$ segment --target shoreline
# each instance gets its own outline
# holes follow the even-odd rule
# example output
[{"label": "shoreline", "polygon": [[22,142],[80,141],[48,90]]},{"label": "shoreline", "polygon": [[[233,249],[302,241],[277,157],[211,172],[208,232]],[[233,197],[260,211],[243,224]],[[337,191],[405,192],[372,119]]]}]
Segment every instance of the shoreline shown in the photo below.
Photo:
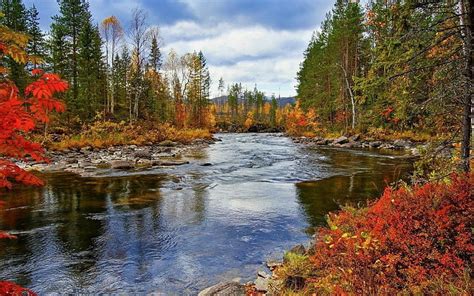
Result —
[{"label": "shoreline", "polygon": [[105,148],[94,148],[90,146],[79,148],[72,148],[59,151],[47,151],[46,154],[50,161],[49,163],[38,163],[21,161],[16,164],[25,170],[43,172],[67,172],[76,174],[82,177],[89,177],[100,176],[102,173],[113,170],[126,171],[138,171],[158,167],[171,167],[189,164],[189,161],[182,158],[183,154],[189,151],[206,147],[220,140],[212,137],[212,139],[197,139],[188,144],[184,144],[167,140],[161,142],[156,144],[140,145],[127,145],[113,146]]}]

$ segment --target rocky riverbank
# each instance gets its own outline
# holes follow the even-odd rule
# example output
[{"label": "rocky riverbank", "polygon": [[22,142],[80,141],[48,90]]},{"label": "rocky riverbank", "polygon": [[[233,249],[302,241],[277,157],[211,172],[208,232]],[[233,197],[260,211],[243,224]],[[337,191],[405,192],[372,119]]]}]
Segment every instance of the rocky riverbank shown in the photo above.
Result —
[{"label": "rocky riverbank", "polygon": [[[220,282],[201,291],[197,296],[226,296],[263,295],[281,295],[277,290],[281,287],[297,287],[305,282],[304,280],[296,276],[285,279],[281,279],[278,275],[277,270],[288,264],[286,256],[280,261],[275,261],[273,260],[265,262],[266,270],[260,270],[257,272],[255,280],[245,283],[240,283],[238,279],[225,282]],[[300,244],[293,247],[287,252],[300,256],[305,256],[310,255],[312,248],[311,244],[308,248]]]},{"label": "rocky riverbank", "polygon": [[427,147],[426,143],[413,142],[409,140],[399,139],[391,141],[386,141],[367,139],[362,138],[359,134],[349,136],[343,136],[336,138],[328,138],[316,137],[312,138],[304,137],[294,137],[292,138],[294,142],[304,144],[318,146],[326,146],[352,149],[357,148],[377,149],[384,150],[404,150],[417,157],[420,153],[420,148]]},{"label": "rocky riverbank", "polygon": [[220,139],[214,139],[208,140],[202,139],[198,139],[187,145],[182,144],[170,141],[164,141],[157,144],[153,144],[141,146],[131,145],[115,146],[101,149],[88,146],[81,148],[68,149],[60,151],[48,151],[47,156],[51,159],[49,163],[17,162],[19,166],[28,170],[34,170],[42,172],[48,172],[61,171],[75,173],[84,177],[88,177],[98,175],[105,171],[116,170],[137,170],[148,169],[154,167],[164,167],[184,165],[190,162],[181,157],[191,150],[204,148]]}]

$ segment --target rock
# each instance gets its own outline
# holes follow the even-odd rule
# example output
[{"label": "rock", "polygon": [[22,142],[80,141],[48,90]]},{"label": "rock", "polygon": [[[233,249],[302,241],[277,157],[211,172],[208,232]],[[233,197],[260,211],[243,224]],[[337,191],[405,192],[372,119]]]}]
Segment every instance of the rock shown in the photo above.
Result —
[{"label": "rock", "polygon": [[153,161],[153,165],[166,166],[177,166],[182,165],[189,164],[189,161],[175,161],[169,160],[171,161]]},{"label": "rock", "polygon": [[282,266],[284,264],[280,261],[268,261],[267,260],[266,265],[270,270],[271,271],[275,270],[277,268]]},{"label": "rock", "polygon": [[139,159],[136,163],[137,166],[140,167],[144,168],[149,167],[153,166],[152,165],[152,161],[148,159]]},{"label": "rock", "polygon": [[334,144],[343,144],[348,142],[348,138],[344,136],[342,136],[338,138],[333,141]]},{"label": "rock", "polygon": [[369,146],[372,148],[377,148],[382,145],[382,142],[380,141],[372,141],[374,142],[369,142]]},{"label": "rock", "polygon": [[173,147],[177,146],[177,143],[170,140],[165,140],[163,141],[158,144],[159,146],[168,147]]},{"label": "rock", "polygon": [[114,160],[116,161],[111,161],[110,165],[112,169],[131,169],[135,166],[134,165],[131,161],[121,160]]},{"label": "rock", "polygon": [[80,150],[81,153],[85,153],[86,152],[91,151],[94,149],[90,146],[84,146],[86,147],[82,147]]},{"label": "rock", "polygon": [[341,145],[341,147],[346,148],[356,148],[362,146],[359,143],[352,141],[349,142]]},{"label": "rock", "polygon": [[360,138],[360,134],[356,134],[350,137],[349,138],[350,141],[354,141],[355,142],[359,140]]},{"label": "rock", "polygon": [[96,164],[97,168],[102,169],[106,169],[111,167],[111,164],[107,162],[103,161],[100,161],[97,165]]},{"label": "rock", "polygon": [[207,288],[202,291],[197,295],[199,296],[242,296],[246,295],[245,288],[245,286],[237,282],[223,282]]},{"label": "rock", "polygon": [[269,279],[267,278],[258,277],[255,281],[255,289],[258,291],[262,292],[266,292],[268,291],[269,283]]},{"label": "rock", "polygon": [[205,167],[209,166],[212,166],[212,163],[204,163],[200,165]]},{"label": "rock", "polygon": [[304,255],[306,254],[306,250],[304,246],[302,244],[298,244],[300,245],[297,245],[292,248],[291,248],[289,252],[296,253],[294,254]]},{"label": "rock", "polygon": [[386,149],[390,150],[395,148],[395,146],[387,143],[385,143],[379,146],[380,149]]},{"label": "rock", "polygon": [[257,278],[254,283],[255,283],[255,288],[257,291],[264,292],[268,291],[270,278],[271,278],[270,275],[269,275],[262,271],[259,271],[257,274]]},{"label": "rock", "polygon": [[398,139],[393,142],[393,145],[399,148],[402,148],[407,149],[411,147],[412,145],[412,143],[411,142],[406,140]]},{"label": "rock", "polygon": [[69,164],[71,164],[78,163],[78,159],[74,158],[68,158],[67,160],[66,158],[66,163]]},{"label": "rock", "polygon": [[326,145],[330,142],[329,141],[328,139],[321,139],[315,142],[317,143],[315,144],[320,145]]},{"label": "rock", "polygon": [[134,155],[135,158],[147,159],[151,159],[152,154],[151,153],[149,150],[139,150],[135,152]]}]

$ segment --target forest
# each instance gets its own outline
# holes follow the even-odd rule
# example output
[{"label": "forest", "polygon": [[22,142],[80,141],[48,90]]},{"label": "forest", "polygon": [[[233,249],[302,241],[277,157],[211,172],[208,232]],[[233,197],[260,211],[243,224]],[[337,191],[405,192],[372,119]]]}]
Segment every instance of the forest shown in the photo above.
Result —
[{"label": "forest", "polygon": [[[150,11],[138,7],[129,12],[128,21],[113,15],[97,21],[88,0],[57,0],[57,11],[45,32],[41,27],[39,6],[28,6],[21,0],[0,0],[0,240],[0,289],[0,294],[13,295],[71,291],[67,285],[56,291],[26,272],[18,273],[20,264],[7,259],[17,255],[28,257],[19,245],[36,233],[21,221],[36,220],[35,212],[41,212],[56,225],[80,224],[81,215],[89,219],[97,212],[104,211],[107,222],[99,226],[111,242],[119,232],[115,210],[141,219],[144,211],[160,205],[159,223],[183,223],[175,240],[169,250],[177,247],[186,230],[200,226],[190,234],[197,237],[188,256],[200,256],[201,234],[219,240],[228,223],[237,229],[228,236],[240,238],[227,248],[238,246],[261,262],[276,251],[300,241],[300,233],[311,234],[310,244],[286,251],[281,262],[266,265],[271,275],[258,271],[256,281],[244,284],[231,281],[202,290],[220,278],[207,263],[198,263],[205,281],[187,285],[153,269],[148,273],[163,285],[145,281],[141,291],[208,295],[224,295],[238,289],[238,295],[361,295],[426,294],[471,295],[474,291],[472,280],[474,202],[473,197],[474,57],[474,4],[467,0],[447,1],[375,0],[365,3],[355,0],[337,0],[314,31],[295,74],[295,96],[288,101],[277,93],[264,92],[256,80],[251,87],[238,81],[225,82],[223,77],[214,77],[204,51],[199,48],[181,55],[173,49],[166,52],[162,28],[150,21]],[[47,212],[49,194],[59,195],[58,204],[65,202],[55,190],[69,187],[72,179],[81,189],[69,195],[74,201],[84,199],[85,209],[80,202],[65,215]],[[143,282],[132,282],[126,275],[117,280],[118,289],[93,286],[101,281],[81,274],[80,292],[130,292]],[[249,278],[245,255],[228,255],[227,259],[243,278]],[[150,246],[151,240],[143,241],[143,236],[121,253],[130,254]],[[176,253],[153,257],[151,262],[174,267],[183,261],[169,261]],[[286,213],[274,208],[282,201],[267,202],[272,196],[291,199]],[[144,218],[143,224],[161,239],[163,229]],[[221,218],[227,221],[221,231],[205,228]],[[87,242],[84,252],[108,247],[93,245],[98,235]],[[272,249],[265,249],[265,232],[272,233]],[[279,229],[279,233],[259,231],[268,223]],[[92,194],[77,193],[98,181]],[[186,207],[196,219],[176,214]],[[110,260],[127,260],[109,250]],[[177,205],[162,204],[171,195]],[[260,243],[248,243],[258,231]],[[223,204],[213,205],[217,194]],[[268,207],[267,212],[257,212],[258,207]],[[96,268],[81,262],[80,268]],[[293,199],[299,208],[291,211]],[[18,191],[19,202],[11,202]],[[296,189],[285,193],[289,184]],[[247,197],[256,203],[249,207]],[[125,230],[122,235],[139,230]],[[300,226],[298,234],[290,232]],[[283,5],[276,0],[271,5]]]}]

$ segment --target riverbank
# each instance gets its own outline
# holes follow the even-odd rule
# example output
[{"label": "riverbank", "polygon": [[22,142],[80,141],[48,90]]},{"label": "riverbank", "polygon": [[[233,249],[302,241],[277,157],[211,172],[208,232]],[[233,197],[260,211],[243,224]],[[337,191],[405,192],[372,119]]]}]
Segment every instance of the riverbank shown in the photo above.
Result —
[{"label": "riverbank", "polygon": [[359,134],[350,136],[330,137],[292,137],[294,142],[312,146],[325,146],[351,149],[356,148],[378,149],[383,150],[405,150],[414,156],[418,156],[421,150],[428,146],[428,142],[416,142],[411,140],[403,139],[387,140],[382,140],[370,138],[364,138]]},{"label": "riverbank", "polygon": [[190,162],[182,158],[183,155],[192,150],[197,150],[202,149],[218,140],[213,138],[207,139],[196,139],[186,144],[176,142],[169,140],[165,140],[155,144],[139,145],[122,145],[99,148],[90,146],[65,148],[59,151],[52,150],[47,152],[50,162],[48,163],[41,163],[19,162],[18,165],[27,170],[33,170],[41,172],[54,172],[61,171],[74,173],[84,177],[89,177],[99,175],[107,171],[114,170],[123,170],[132,171],[148,169],[156,167],[168,167],[184,165]]}]

